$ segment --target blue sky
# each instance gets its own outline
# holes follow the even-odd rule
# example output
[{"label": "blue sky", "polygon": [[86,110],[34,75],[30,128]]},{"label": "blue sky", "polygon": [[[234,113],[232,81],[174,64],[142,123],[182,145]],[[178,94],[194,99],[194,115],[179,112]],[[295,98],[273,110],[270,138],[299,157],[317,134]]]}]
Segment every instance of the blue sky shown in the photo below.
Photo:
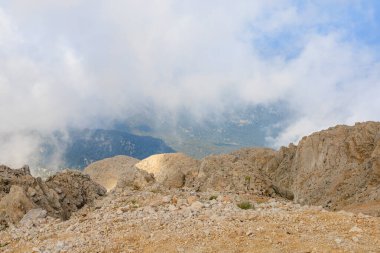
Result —
[{"label": "blue sky", "polygon": [[[9,123],[0,125],[0,133],[20,133],[36,129],[46,132],[73,127],[88,127],[124,119],[141,113],[141,108],[147,108],[159,118],[170,116],[168,120],[175,121],[178,113],[186,109],[189,116],[200,122],[211,115],[221,115],[232,108],[260,105],[269,107],[280,102],[287,105],[295,121],[285,126],[279,136],[268,136],[274,146],[296,141],[302,136],[335,124],[352,124],[357,121],[380,120],[380,21],[380,5],[378,1],[343,0],[329,1],[295,1],[287,0],[251,1],[247,0],[233,1],[222,0],[196,1],[157,0],[143,1],[121,0],[106,1],[72,0],[63,1],[41,0],[0,0],[0,116]],[[26,147],[19,160],[23,160],[36,146],[36,140],[20,138],[6,145],[8,150],[21,146]],[[0,159],[6,159],[10,154],[0,154]]]}]

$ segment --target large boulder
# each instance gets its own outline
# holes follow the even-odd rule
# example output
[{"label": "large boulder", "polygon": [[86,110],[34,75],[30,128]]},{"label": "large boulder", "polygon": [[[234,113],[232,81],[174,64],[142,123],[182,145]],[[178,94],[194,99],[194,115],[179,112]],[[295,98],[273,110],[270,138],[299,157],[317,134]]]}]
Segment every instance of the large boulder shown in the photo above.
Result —
[{"label": "large boulder", "polygon": [[48,188],[53,189],[59,196],[59,201],[61,205],[61,215],[63,219],[67,219],[70,217],[71,213],[76,211],[81,208],[86,204],[91,203],[96,199],[106,194],[106,189],[100,185],[95,182],[91,180],[89,176],[84,174],[79,171],[69,170],[65,170],[67,171],[60,172],[50,177],[46,180],[46,184]]},{"label": "large boulder", "polygon": [[181,153],[171,153],[167,154],[160,154],[151,156],[134,165],[138,168],[153,174],[156,180],[163,185],[170,188],[180,188],[184,186],[186,181],[186,177],[194,177],[198,170],[200,163],[198,160],[192,158]]},{"label": "large boulder", "polygon": [[36,206],[28,197],[26,193],[22,187],[17,185],[12,185],[8,194],[1,198],[0,203],[0,220],[2,221],[0,225],[0,231],[6,227],[10,224],[14,224],[21,220],[28,211],[32,209]]},{"label": "large boulder", "polygon": [[104,187],[109,191],[116,187],[118,181],[122,178],[127,177],[126,181],[131,180],[128,178],[137,173],[136,172],[134,166],[139,160],[131,157],[125,156],[115,156],[115,157],[104,159],[93,163],[84,169],[84,173],[89,175],[91,178],[93,180]]}]

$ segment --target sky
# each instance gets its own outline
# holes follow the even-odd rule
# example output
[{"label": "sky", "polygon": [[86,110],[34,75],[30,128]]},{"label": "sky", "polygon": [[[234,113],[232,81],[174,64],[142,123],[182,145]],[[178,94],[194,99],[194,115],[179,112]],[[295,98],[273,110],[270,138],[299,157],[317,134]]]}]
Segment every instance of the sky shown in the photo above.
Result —
[{"label": "sky", "polygon": [[38,146],[38,139],[27,134],[31,130],[45,133],[72,128],[101,127],[117,120],[122,120],[148,109],[154,116],[169,115],[175,120],[177,114],[185,110],[191,118],[201,121],[212,115],[221,115],[232,108],[243,108],[249,106],[269,106],[280,103],[286,105],[293,120],[276,136],[268,136],[268,145],[275,147],[298,141],[304,135],[338,124],[352,124],[358,121],[380,121],[380,2],[375,0],[321,0],[317,1],[273,0],[258,1],[244,0],[229,1],[225,0],[108,0],[68,0],[64,1],[42,0],[0,0],[0,118],[0,134],[11,136],[1,143],[0,162],[17,166],[28,161],[29,157]]}]

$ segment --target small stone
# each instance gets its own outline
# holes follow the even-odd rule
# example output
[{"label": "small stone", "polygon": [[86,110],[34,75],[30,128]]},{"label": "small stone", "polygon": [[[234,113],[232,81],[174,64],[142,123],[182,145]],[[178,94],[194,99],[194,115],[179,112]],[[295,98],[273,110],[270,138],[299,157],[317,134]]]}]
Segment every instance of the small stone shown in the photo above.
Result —
[{"label": "small stone", "polygon": [[65,246],[65,243],[62,241],[58,241],[55,247],[56,250],[59,251],[63,250]]},{"label": "small stone", "polygon": [[162,202],[164,203],[168,203],[171,202],[171,197],[169,196],[165,196],[162,198]]},{"label": "small stone", "polygon": [[371,217],[362,213],[359,213],[358,216],[360,218],[368,218]]},{"label": "small stone", "polygon": [[343,240],[339,238],[337,238],[334,240],[337,244],[341,244]]},{"label": "small stone", "polygon": [[177,252],[180,253],[184,253],[185,251],[185,249],[180,247],[177,247]]},{"label": "small stone", "polygon": [[172,201],[172,202],[175,206],[178,202],[178,200],[177,196],[173,196]]},{"label": "small stone", "polygon": [[359,243],[359,238],[355,236],[351,238],[353,239],[352,240],[357,243],[358,241]]},{"label": "small stone", "polygon": [[190,209],[193,211],[198,211],[202,209],[203,208],[203,204],[201,202],[197,201],[195,201],[195,202],[191,204]]},{"label": "small stone", "polygon": [[229,196],[224,196],[223,198],[223,202],[227,203],[231,203],[231,197]]},{"label": "small stone", "polygon": [[185,199],[177,199],[177,201],[176,206],[180,207],[187,204],[187,200]]},{"label": "small stone", "polygon": [[120,210],[124,213],[130,210],[131,206],[130,208],[130,205],[125,205],[127,206],[121,207],[118,209]]},{"label": "small stone", "polygon": [[351,228],[349,232],[352,233],[359,233],[363,232],[363,230],[356,226],[355,226]]},{"label": "small stone", "polygon": [[253,233],[252,231],[248,231],[247,233],[246,231],[246,236],[250,236],[254,234]]},{"label": "small stone", "polygon": [[30,187],[29,186],[28,191],[29,196],[33,197],[38,193],[34,190],[36,189],[34,189]]},{"label": "small stone", "polygon": [[196,202],[198,198],[195,196],[190,196],[187,198],[187,202],[190,206],[191,205],[195,202]]},{"label": "small stone", "polygon": [[173,205],[169,205],[168,209],[170,210],[168,211],[174,211],[178,209]]},{"label": "small stone", "polygon": [[47,211],[43,209],[39,208],[35,208],[37,209],[32,209],[27,212],[23,217],[20,222],[20,224],[25,225],[32,224],[36,223],[39,219],[43,219],[46,218],[47,214]]}]

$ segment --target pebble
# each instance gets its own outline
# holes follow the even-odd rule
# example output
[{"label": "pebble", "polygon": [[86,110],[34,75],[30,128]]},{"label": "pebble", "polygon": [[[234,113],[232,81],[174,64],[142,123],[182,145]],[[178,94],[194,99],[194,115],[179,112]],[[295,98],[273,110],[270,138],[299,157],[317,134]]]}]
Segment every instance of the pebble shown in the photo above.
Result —
[{"label": "pebble", "polygon": [[196,201],[192,203],[190,207],[191,210],[194,211],[198,211],[202,209],[204,205],[200,202],[198,201]]},{"label": "pebble", "polygon": [[359,233],[363,232],[363,230],[356,226],[352,227],[349,231],[351,233]]}]

